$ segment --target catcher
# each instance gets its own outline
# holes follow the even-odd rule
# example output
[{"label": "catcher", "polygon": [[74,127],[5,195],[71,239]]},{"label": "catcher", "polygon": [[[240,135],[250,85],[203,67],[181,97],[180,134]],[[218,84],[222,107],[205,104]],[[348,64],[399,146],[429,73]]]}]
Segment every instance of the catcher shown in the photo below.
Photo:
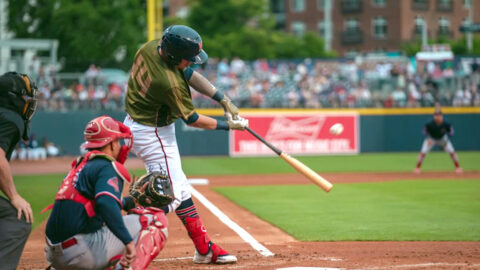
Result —
[{"label": "catcher", "polygon": [[[89,121],[84,132],[86,142],[81,146],[89,151],[85,155],[74,160],[72,168],[63,181],[56,196],[52,211],[46,226],[46,257],[54,269],[104,269],[110,267],[117,269],[145,269],[164,247],[168,234],[168,223],[164,212],[159,208],[172,202],[173,194],[169,179],[162,172],[153,172],[140,178],[131,188],[132,196],[122,197],[124,182],[130,182],[130,177],[123,164],[128,156],[129,146],[119,144],[122,138],[127,138],[132,142],[132,136],[129,128],[107,116],[102,116]],[[128,215],[122,217],[121,210],[128,211]],[[146,207],[135,207],[137,203]]]},{"label": "catcher", "polygon": [[449,153],[456,168],[456,173],[463,173],[462,169],[460,166],[457,155],[449,137],[453,136],[454,132],[453,126],[449,123],[445,121],[442,113],[440,109],[436,109],[433,116],[433,120],[425,124],[424,131],[423,131],[426,137],[423,142],[422,146],[414,173],[419,174],[421,166],[426,155],[436,145],[441,146],[444,150],[444,151]]}]

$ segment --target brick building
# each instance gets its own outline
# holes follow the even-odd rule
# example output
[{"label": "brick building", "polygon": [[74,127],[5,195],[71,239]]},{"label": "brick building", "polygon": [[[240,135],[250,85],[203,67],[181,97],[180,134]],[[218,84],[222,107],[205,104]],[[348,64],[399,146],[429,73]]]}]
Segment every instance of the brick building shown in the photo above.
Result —
[{"label": "brick building", "polygon": [[[421,37],[424,22],[426,22],[428,37],[433,39],[443,35],[448,38],[457,39],[464,35],[459,30],[459,26],[468,21],[470,8],[473,22],[480,22],[480,0],[331,0],[331,33],[331,47],[342,56],[348,53],[379,51],[399,51],[402,43],[414,40]],[[300,35],[306,31],[315,32],[323,37],[328,23],[324,21],[325,9],[325,0],[270,0],[270,6],[276,18],[277,28]]]}]

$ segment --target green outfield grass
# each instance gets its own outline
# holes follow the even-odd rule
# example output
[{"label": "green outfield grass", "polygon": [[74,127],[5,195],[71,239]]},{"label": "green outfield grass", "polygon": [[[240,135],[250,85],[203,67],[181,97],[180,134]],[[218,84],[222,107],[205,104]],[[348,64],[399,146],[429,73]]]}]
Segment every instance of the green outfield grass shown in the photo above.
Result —
[{"label": "green outfield grass", "polygon": [[48,217],[48,213],[40,214],[41,210],[42,210],[47,206],[53,203],[56,193],[60,185],[64,175],[53,174],[51,175],[34,175],[14,176],[15,185],[17,189],[21,196],[25,198],[31,205],[33,211],[34,217],[34,222],[33,227],[35,227],[42,223],[45,218]]},{"label": "green outfield grass", "polygon": [[[350,155],[340,156],[314,156],[296,157],[314,170],[322,172],[371,172],[406,171],[411,172],[414,168],[416,164],[418,153],[377,153],[373,154]],[[220,175],[253,174],[284,173],[294,172],[295,171],[280,158],[276,157],[237,158],[213,157],[199,157],[197,158],[183,158],[182,163],[185,173],[192,175]],[[422,168],[425,171],[437,171],[454,170],[454,166],[448,154],[443,152],[434,152],[427,155]],[[480,152],[458,152],[460,163],[464,170],[480,170]]]},{"label": "green outfield grass", "polygon": [[350,184],[336,184],[329,194],[316,187],[309,185],[230,187],[214,188],[219,192],[239,205],[247,209],[261,218],[277,226],[297,239],[303,241],[381,240],[421,240],[425,241],[442,240],[480,241],[480,181],[470,180],[419,180],[417,181],[403,181]]},{"label": "green outfield grass", "polygon": [[[321,172],[365,172],[388,171],[411,171],[415,165],[417,153],[390,153],[388,154],[366,154],[347,156],[321,156],[299,157],[300,160],[315,170]],[[281,159],[277,157],[245,158],[213,157],[187,157],[181,160],[186,175],[226,175],[249,174],[291,173],[295,171]],[[15,184],[21,195],[25,197],[32,205],[35,218],[35,226],[43,221],[47,214],[39,214],[44,207],[52,202],[61,181],[69,168],[65,168],[65,174],[58,174],[33,176],[14,175]],[[436,152],[427,156],[423,167],[425,171],[441,171],[454,169],[449,156],[442,152]],[[480,170],[480,152],[460,152],[459,156],[462,167],[466,170]],[[144,174],[144,169],[131,171],[137,175]]]}]

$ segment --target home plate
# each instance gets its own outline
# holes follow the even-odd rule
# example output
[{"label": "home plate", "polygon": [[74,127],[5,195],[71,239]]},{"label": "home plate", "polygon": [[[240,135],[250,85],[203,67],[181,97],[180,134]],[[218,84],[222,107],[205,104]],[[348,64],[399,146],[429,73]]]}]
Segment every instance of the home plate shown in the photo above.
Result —
[{"label": "home plate", "polygon": [[204,178],[192,178],[188,179],[188,182],[192,185],[207,185],[209,184],[209,180]]},{"label": "home plate", "polygon": [[297,266],[293,266],[295,267],[278,268],[275,270],[341,270],[344,268],[340,268],[322,267],[309,267]]}]

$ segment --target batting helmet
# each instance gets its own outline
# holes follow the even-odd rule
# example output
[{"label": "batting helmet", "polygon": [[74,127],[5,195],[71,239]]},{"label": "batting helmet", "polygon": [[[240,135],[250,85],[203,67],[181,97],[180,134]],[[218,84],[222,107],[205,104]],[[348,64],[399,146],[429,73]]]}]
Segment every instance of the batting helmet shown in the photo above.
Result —
[{"label": "batting helmet", "polygon": [[84,133],[85,142],[82,144],[82,148],[87,149],[93,149],[102,147],[108,144],[117,139],[122,138],[129,138],[131,143],[132,139],[132,134],[129,128],[122,123],[108,116],[100,116],[90,121],[86,126]]},{"label": "batting helmet", "polygon": [[208,55],[202,48],[202,40],[199,34],[193,29],[187,26],[181,25],[175,25],[167,27],[163,34],[161,44],[160,46],[162,51],[172,63],[179,64],[183,58],[195,64],[203,64],[208,59]]}]

